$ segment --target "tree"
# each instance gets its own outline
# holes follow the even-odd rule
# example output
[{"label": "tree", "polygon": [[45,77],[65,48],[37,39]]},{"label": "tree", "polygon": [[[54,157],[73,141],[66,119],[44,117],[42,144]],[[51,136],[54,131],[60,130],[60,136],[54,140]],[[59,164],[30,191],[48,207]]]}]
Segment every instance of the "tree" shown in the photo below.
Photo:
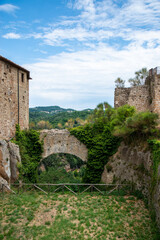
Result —
[{"label": "tree", "polygon": [[124,88],[125,86],[125,80],[122,79],[118,77],[115,81],[116,87],[119,88]]},{"label": "tree", "polygon": [[69,128],[73,128],[74,124],[74,118],[73,120],[72,118],[68,120],[65,124],[66,127]]},{"label": "tree", "polygon": [[42,120],[38,122],[37,125],[38,129],[52,129],[52,125],[48,122],[50,121],[46,121]]},{"label": "tree", "polygon": [[147,68],[143,68],[140,70],[135,72],[135,76],[134,78],[130,78],[128,81],[132,87],[135,86],[137,86],[144,85],[146,77],[148,76],[148,72]]}]

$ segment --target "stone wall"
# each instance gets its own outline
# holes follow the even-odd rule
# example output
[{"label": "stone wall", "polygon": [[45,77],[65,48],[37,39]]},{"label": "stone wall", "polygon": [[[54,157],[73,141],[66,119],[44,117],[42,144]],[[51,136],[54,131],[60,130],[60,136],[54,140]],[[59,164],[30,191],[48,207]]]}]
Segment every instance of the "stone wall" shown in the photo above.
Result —
[{"label": "stone wall", "polygon": [[[151,194],[151,183],[152,169],[152,165],[151,152],[148,150],[146,150],[146,146],[142,147],[138,146],[128,146],[123,143],[122,143],[119,148],[116,154],[111,157],[109,161],[104,168],[104,169],[101,180],[105,183],[113,183],[111,182],[115,181],[118,183],[133,183],[136,189],[140,190],[148,199],[150,204],[151,208],[155,207],[154,208],[156,215],[156,219],[159,227],[160,229],[160,182],[158,181],[154,189]],[[160,167],[159,165],[158,174],[158,178],[156,179],[160,179]]]},{"label": "stone wall", "polygon": [[160,116],[160,76],[159,72],[154,71],[151,68],[149,76],[146,79],[145,84],[141,86],[137,86],[129,88],[116,88],[115,90],[114,101],[114,105],[116,108],[126,104],[128,104],[135,107],[138,111],[151,111],[159,114]]},{"label": "stone wall", "polygon": [[6,140],[0,140],[0,190],[3,183],[4,184],[9,187],[9,184],[13,182],[17,179],[18,179],[18,172],[17,165],[18,161],[19,163],[21,162],[21,158],[19,152],[19,148],[16,144],[9,142],[4,141]]},{"label": "stone wall", "polygon": [[44,139],[44,149],[43,156],[41,157],[45,158],[52,154],[59,153],[65,153],[72,154],[80,158],[84,161],[87,161],[88,154],[88,150],[85,145],[78,140],[78,139],[71,135],[69,131],[64,129],[64,130],[53,129],[51,130],[42,130],[40,136],[41,139]]},{"label": "stone wall", "polygon": [[114,101],[115,101],[114,105],[116,108],[126,104],[128,104],[131,106],[135,106],[135,108],[139,111],[146,111],[150,109],[150,101],[149,90],[149,86],[145,85],[141,86],[138,86],[130,88],[116,88],[115,91],[115,96]]},{"label": "stone wall", "polygon": [[0,114],[0,139],[9,139],[15,135],[15,127],[17,123],[19,123],[21,127],[21,129],[25,129],[29,127],[29,82],[27,74],[27,72],[21,70],[8,63],[1,60],[0,61]]}]

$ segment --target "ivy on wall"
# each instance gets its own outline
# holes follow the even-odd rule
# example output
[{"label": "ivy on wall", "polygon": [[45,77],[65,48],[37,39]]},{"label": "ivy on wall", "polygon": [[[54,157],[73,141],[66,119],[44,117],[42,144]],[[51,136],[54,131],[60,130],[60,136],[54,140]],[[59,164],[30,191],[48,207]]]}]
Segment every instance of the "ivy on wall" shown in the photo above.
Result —
[{"label": "ivy on wall", "polygon": [[19,178],[26,182],[36,182],[37,178],[37,168],[41,159],[41,157],[43,150],[43,141],[40,140],[40,134],[38,131],[34,130],[25,130],[21,131],[19,125],[17,125],[16,128],[16,140],[14,141],[18,146],[19,144],[21,159],[21,164],[18,164],[18,166],[20,174]]},{"label": "ivy on wall", "polygon": [[150,190],[153,190],[157,182],[158,178],[158,168],[160,164],[160,140],[154,139],[152,140],[148,140],[148,142],[152,152],[153,169],[152,176],[152,189]]},{"label": "ivy on wall", "polygon": [[117,150],[120,142],[120,138],[113,136],[110,129],[109,125],[105,125],[103,121],[98,121],[93,124],[88,124],[83,127],[79,127],[71,129],[70,132],[73,135],[86,145],[88,149],[88,158],[87,165],[84,177],[83,178],[83,182],[92,183],[96,183],[100,182],[102,173],[104,169],[105,164],[108,162],[110,156],[112,156]]}]

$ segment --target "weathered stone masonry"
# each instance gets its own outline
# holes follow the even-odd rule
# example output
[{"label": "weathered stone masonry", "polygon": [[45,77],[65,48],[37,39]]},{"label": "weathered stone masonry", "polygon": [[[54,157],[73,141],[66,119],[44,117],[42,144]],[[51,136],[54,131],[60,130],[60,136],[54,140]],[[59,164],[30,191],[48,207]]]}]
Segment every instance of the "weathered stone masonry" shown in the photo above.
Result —
[{"label": "weathered stone masonry", "polygon": [[126,104],[128,104],[132,106],[135,106],[138,111],[145,111],[149,110],[149,111],[157,113],[160,115],[160,68],[158,67],[149,71],[149,76],[147,77],[144,85],[128,88],[116,88],[115,90],[115,94],[114,105],[116,108]]},{"label": "weathered stone masonry", "polygon": [[71,136],[69,131],[65,129],[61,130],[55,129],[51,129],[53,130],[42,130],[40,134],[40,138],[43,139],[44,143],[43,147],[44,149],[43,155],[42,158],[45,158],[52,154],[61,153],[66,153],[74,155],[80,158],[84,161],[87,161],[88,155],[88,150],[84,144],[80,142],[77,138],[72,135]]},{"label": "weathered stone masonry", "polygon": [[16,124],[20,124],[21,129],[27,129],[29,126],[29,83],[30,75],[29,71],[1,56],[0,57],[0,139],[5,139],[7,140],[11,138],[15,135],[15,128]]}]

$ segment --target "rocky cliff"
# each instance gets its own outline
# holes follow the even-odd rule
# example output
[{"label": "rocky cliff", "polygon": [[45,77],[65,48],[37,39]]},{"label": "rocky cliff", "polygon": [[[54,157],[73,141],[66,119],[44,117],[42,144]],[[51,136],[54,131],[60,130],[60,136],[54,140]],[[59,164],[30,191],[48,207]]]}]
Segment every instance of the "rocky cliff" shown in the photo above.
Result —
[{"label": "rocky cliff", "polygon": [[160,229],[160,180],[159,182],[160,176],[160,165],[158,168],[158,173],[156,185],[152,186],[153,165],[152,156],[151,152],[147,146],[129,146],[123,143],[122,143],[119,148],[116,154],[115,154],[110,158],[109,162],[105,165],[101,180],[106,184],[114,182],[123,183],[133,183],[136,189],[140,190],[148,199],[150,207],[154,209],[156,215],[156,219]]},{"label": "rocky cliff", "polygon": [[14,182],[18,177],[18,174],[17,163],[22,161],[21,160],[21,159],[19,151],[19,147],[15,144],[4,140],[0,140],[0,189],[3,183],[4,184],[9,187],[10,183]]}]

